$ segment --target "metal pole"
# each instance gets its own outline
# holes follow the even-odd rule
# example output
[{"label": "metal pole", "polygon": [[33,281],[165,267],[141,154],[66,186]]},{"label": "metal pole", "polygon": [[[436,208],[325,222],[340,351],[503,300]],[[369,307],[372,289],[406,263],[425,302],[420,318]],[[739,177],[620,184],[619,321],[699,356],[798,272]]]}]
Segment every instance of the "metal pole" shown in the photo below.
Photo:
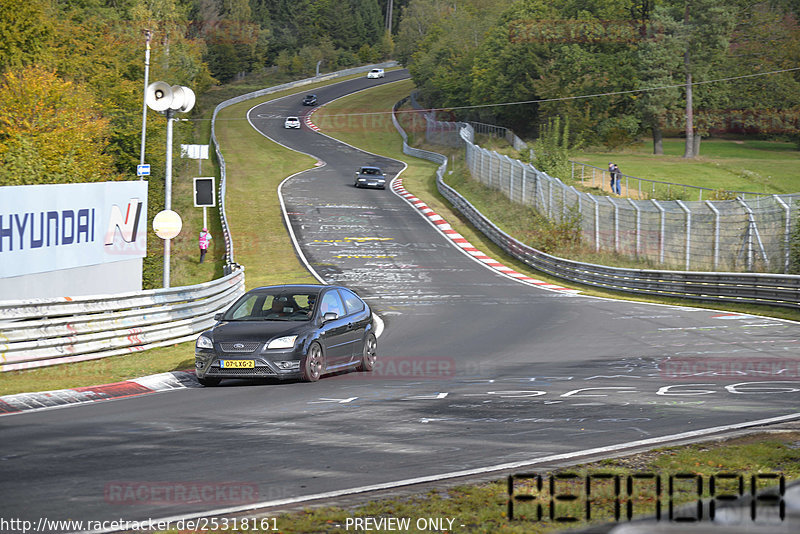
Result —
[{"label": "metal pole", "polygon": [[[150,51],[150,42],[152,34],[148,29],[144,30],[146,39],[145,65],[144,76],[144,87],[145,97],[148,85],[149,79]],[[145,164],[145,148],[146,132],[147,110],[146,98],[143,99],[142,128],[141,138],[140,159],[140,164]],[[141,175],[138,179],[142,180],[145,178]]]},{"label": "metal pole", "polygon": [[610,197],[606,197],[609,202],[611,203],[614,208],[614,248],[615,252],[619,253],[619,210],[618,206],[614,200]]},{"label": "metal pole", "polygon": [[600,251],[599,230],[599,202],[594,195],[589,195],[589,197],[595,204],[595,219],[594,223],[595,229],[594,227],[595,239],[595,247],[596,251]]},{"label": "metal pole", "polygon": [[778,195],[773,195],[774,199],[785,209],[785,263],[784,272],[787,273],[789,269],[790,259],[790,245],[791,223],[791,213],[790,206],[783,201]]},{"label": "metal pole", "polygon": [[660,212],[660,257],[659,261],[662,265],[664,262],[665,246],[664,242],[665,238],[665,209],[661,206],[657,200],[651,198],[651,201],[657,208]]},{"label": "metal pole", "polygon": [[638,259],[640,252],[641,230],[641,223],[640,210],[636,202],[632,199],[628,198],[628,201],[634,209],[636,214],[636,245],[635,254]]},{"label": "metal pole", "polygon": [[717,271],[719,258],[720,234],[720,213],[715,207],[711,201],[707,200],[705,202],[709,208],[715,215],[715,229],[714,248],[713,269]]},{"label": "metal pole", "polygon": [[[165,182],[165,210],[171,210],[172,183],[172,152],[173,130],[173,119],[174,111],[169,108],[166,112],[167,121],[166,142]],[[170,288],[170,249],[171,239],[164,239],[164,246],[163,275],[163,288]]]},{"label": "metal pole", "polygon": [[685,211],[686,215],[686,234],[685,257],[686,258],[685,265],[685,270],[690,271],[690,256],[691,234],[691,210],[680,200],[676,200],[676,203]]}]

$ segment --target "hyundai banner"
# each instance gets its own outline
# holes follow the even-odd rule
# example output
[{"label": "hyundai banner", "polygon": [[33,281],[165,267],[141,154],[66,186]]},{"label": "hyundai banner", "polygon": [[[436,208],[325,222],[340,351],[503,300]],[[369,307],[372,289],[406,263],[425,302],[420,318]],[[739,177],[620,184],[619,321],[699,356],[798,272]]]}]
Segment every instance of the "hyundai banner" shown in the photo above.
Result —
[{"label": "hyundai banner", "polygon": [[10,277],[141,258],[146,255],[147,213],[147,181],[120,181],[88,183],[17,186],[0,187],[0,278]]}]

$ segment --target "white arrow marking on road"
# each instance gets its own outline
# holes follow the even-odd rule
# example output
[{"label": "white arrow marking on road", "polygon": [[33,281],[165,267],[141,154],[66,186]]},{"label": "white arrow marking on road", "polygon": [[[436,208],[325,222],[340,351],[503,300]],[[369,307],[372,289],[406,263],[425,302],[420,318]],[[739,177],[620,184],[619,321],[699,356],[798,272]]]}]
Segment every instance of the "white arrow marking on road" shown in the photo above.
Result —
[{"label": "white arrow marking on road", "polygon": [[360,397],[351,397],[346,399],[338,399],[322,398],[318,401],[310,401],[309,404],[320,403],[338,403],[342,404],[352,402]]},{"label": "white arrow marking on road", "polygon": [[446,393],[438,393],[434,395],[426,395],[414,396],[402,399],[403,400],[431,400],[442,399],[447,397],[449,393],[445,392]]},{"label": "white arrow marking on road", "polygon": [[568,397],[573,396],[584,397],[607,396],[606,394],[593,394],[575,395],[578,393],[583,391],[596,390],[601,390],[605,389],[610,390],[628,390],[635,389],[635,387],[598,387],[596,388],[583,388],[570,391],[559,396]]}]

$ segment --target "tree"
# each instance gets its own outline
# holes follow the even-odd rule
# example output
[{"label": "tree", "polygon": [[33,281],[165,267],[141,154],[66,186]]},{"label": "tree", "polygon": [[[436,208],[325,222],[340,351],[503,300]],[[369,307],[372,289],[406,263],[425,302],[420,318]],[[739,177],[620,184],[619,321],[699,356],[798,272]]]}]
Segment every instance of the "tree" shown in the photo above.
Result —
[{"label": "tree", "polygon": [[[646,23],[647,27],[644,37],[636,52],[636,63],[641,81],[641,88],[658,88],[677,84],[682,68],[680,57],[681,50],[680,41],[677,37],[679,23],[672,19],[664,9],[659,6],[652,10]],[[667,113],[678,105],[679,97],[677,88],[668,88],[642,92],[637,98],[639,110],[643,123],[649,126],[653,139],[653,153],[658,155],[663,154],[663,129]]]},{"label": "tree", "polygon": [[60,78],[51,70],[34,67],[28,67],[18,72],[7,72],[0,87],[0,185],[15,185],[104,181],[117,179],[112,158],[106,151],[110,130],[109,121],[101,114],[100,107],[86,88]]},{"label": "tree", "polygon": [[668,0],[668,12],[674,21],[681,21],[681,26],[677,34],[682,46],[683,72],[685,87],[685,143],[684,158],[694,158],[699,152],[699,136],[695,142],[694,104],[694,89],[693,82],[707,77],[714,67],[723,57],[728,48],[738,9],[737,3],[724,0]]},{"label": "tree", "polygon": [[49,0],[3,0],[0,4],[0,72],[24,66],[35,62],[46,54],[53,30],[52,25],[52,13]]}]

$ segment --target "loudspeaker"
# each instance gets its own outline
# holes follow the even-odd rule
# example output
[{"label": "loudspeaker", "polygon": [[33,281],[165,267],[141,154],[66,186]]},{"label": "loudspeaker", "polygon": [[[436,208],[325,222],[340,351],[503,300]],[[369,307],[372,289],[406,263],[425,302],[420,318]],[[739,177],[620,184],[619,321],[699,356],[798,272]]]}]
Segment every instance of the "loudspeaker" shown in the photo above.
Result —
[{"label": "loudspeaker", "polygon": [[187,87],[175,85],[171,87],[172,94],[173,96],[172,101],[169,106],[170,109],[184,113],[190,111],[193,107],[195,103],[195,95],[191,89]]},{"label": "loudspeaker", "polygon": [[173,98],[173,88],[171,88],[169,84],[159,81],[148,85],[145,96],[145,101],[148,107],[155,111],[165,111],[170,108]]}]

